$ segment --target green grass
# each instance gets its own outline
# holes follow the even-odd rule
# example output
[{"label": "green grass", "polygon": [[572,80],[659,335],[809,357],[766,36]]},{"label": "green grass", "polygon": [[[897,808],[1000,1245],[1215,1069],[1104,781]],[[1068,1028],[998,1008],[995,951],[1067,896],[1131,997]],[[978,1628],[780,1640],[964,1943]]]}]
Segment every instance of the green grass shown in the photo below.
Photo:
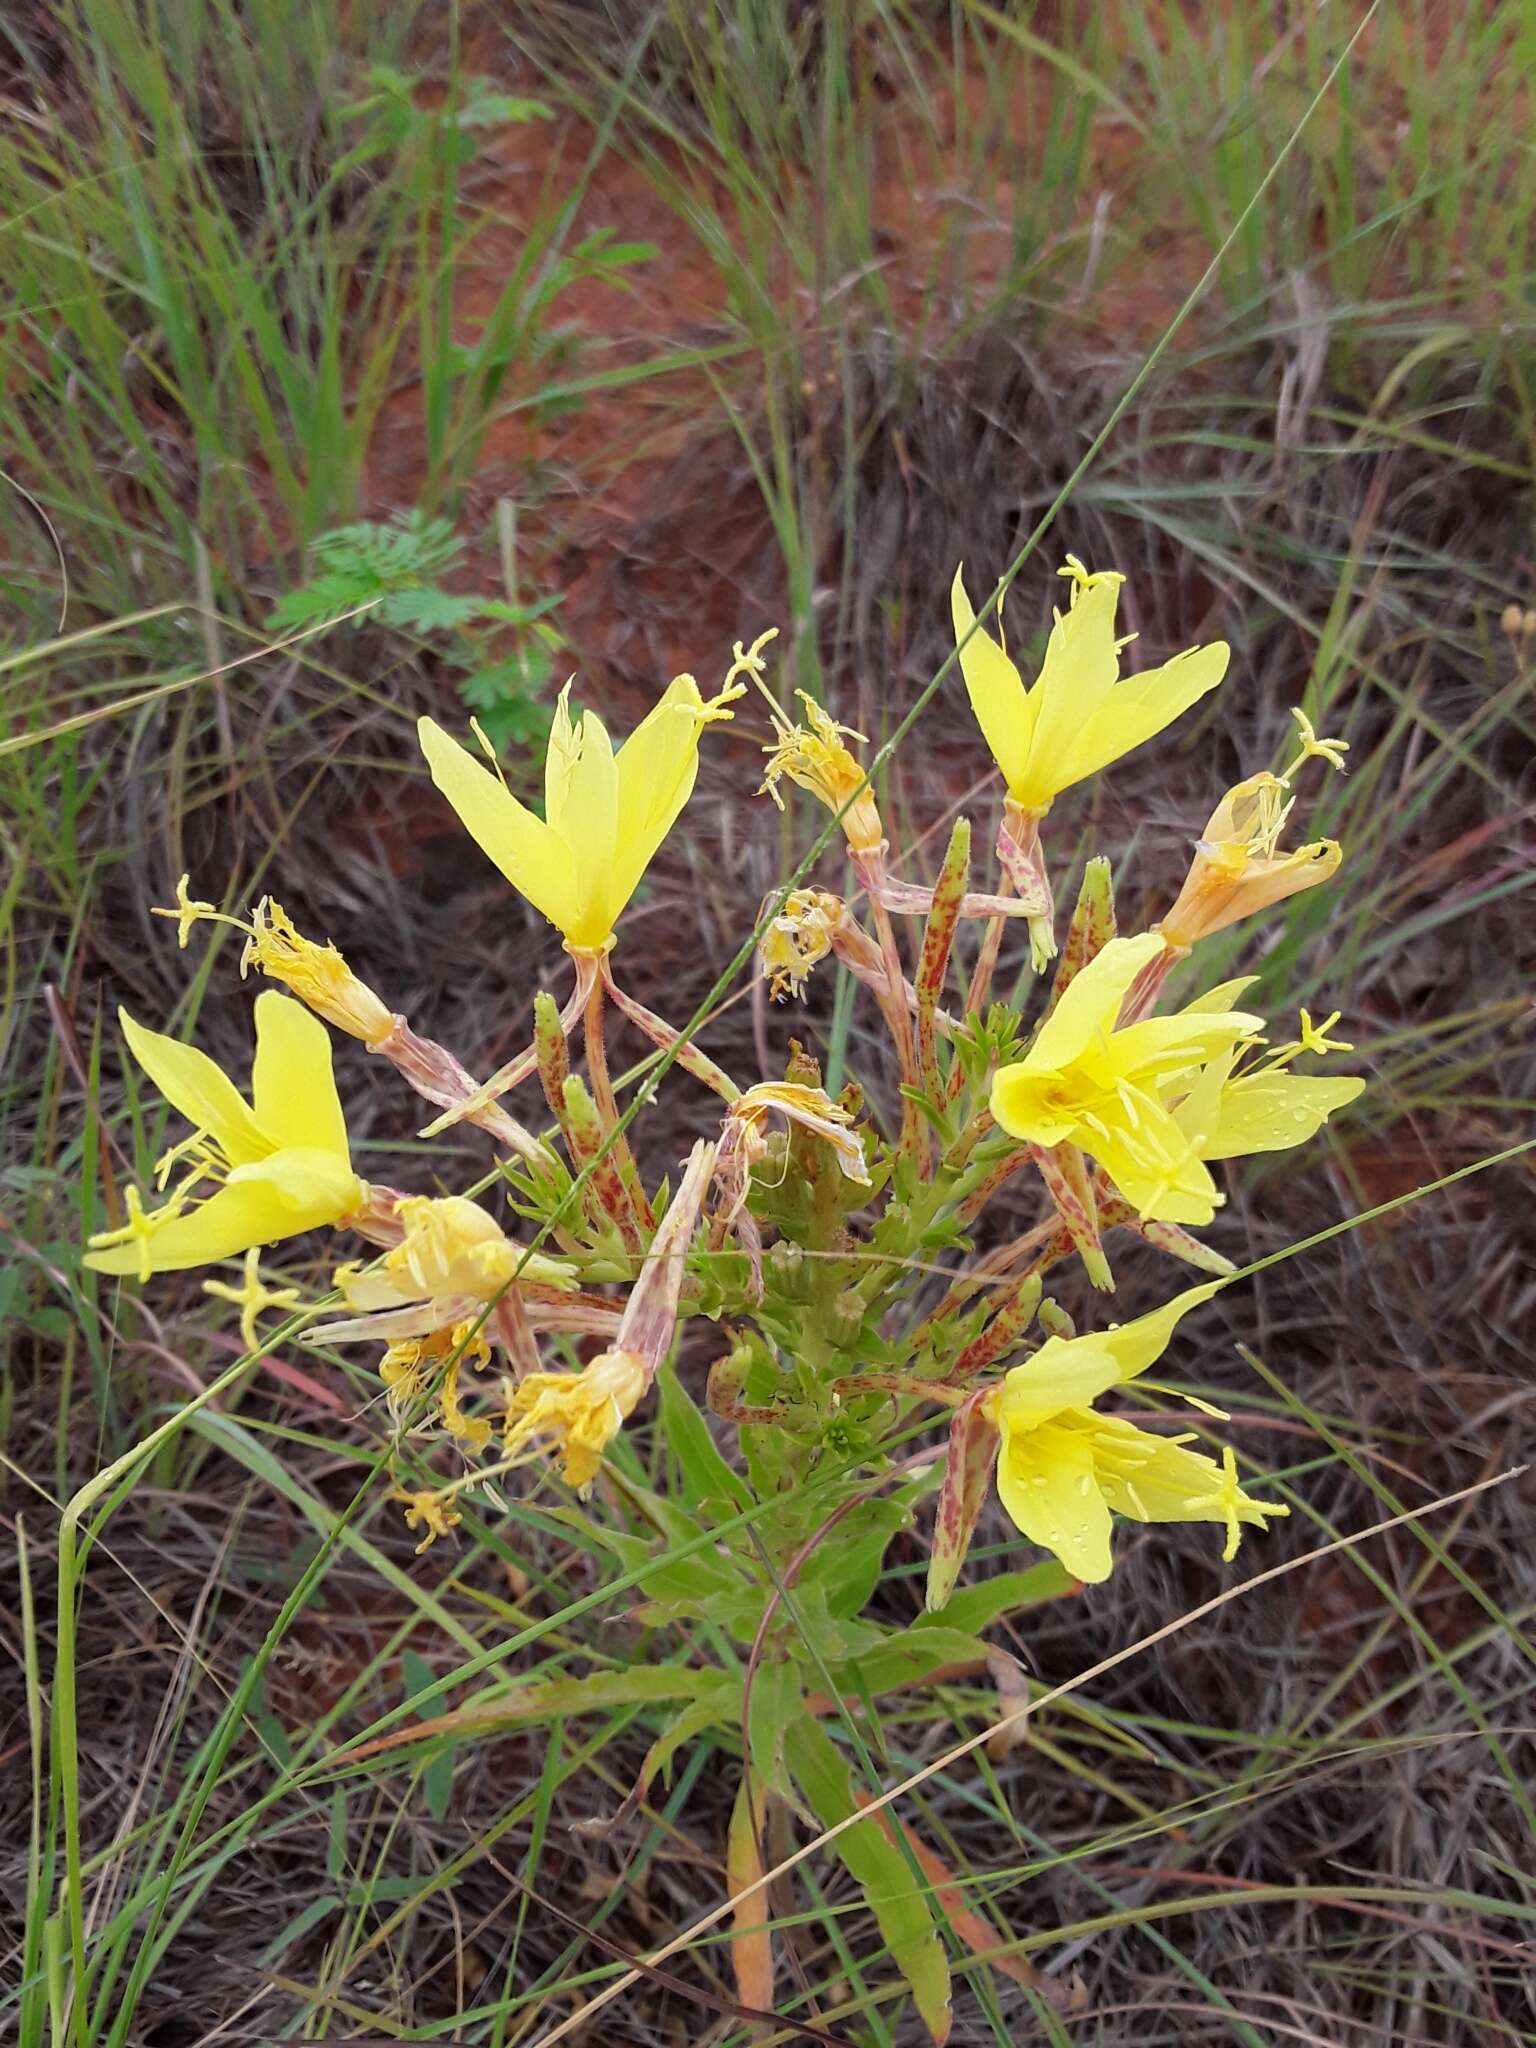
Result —
[{"label": "green grass", "polygon": [[[415,505],[472,523],[492,429],[620,386],[692,423],[699,481],[681,516],[706,533],[722,479],[755,489],[795,678],[883,741],[944,657],[941,593],[960,551],[991,581],[1062,484],[1187,288],[1230,235],[1211,290],[1070,498],[1056,535],[1087,534],[1151,587],[1148,639],[1193,638],[1203,576],[1238,656],[1235,706],[1061,827],[1118,851],[1122,903],[1148,913],[1223,784],[1280,753],[1291,702],[1352,741],[1350,779],[1320,789],[1306,828],[1346,842],[1345,886],[1300,899],[1267,929],[1261,994],[1345,1008],[1374,1086],[1304,1184],[1262,1176],[1238,1208],[1254,1255],[1509,1144],[1536,1095],[1512,1048],[1524,1005],[1530,660],[1496,623],[1521,586],[1536,453],[1532,154],[1521,138],[1536,32],[1528,7],[1382,9],[1278,167],[1350,24],[1300,8],[1277,38],[1269,8],[1012,10],[970,5],[525,10],[506,24],[412,8],[73,3],[7,29],[14,119],[0,143],[0,379],[10,428],[0,515],[4,591],[0,1024],[7,1126],[1,1484],[19,1526],[15,1708],[34,1760],[3,2006],[24,2041],[131,2044],[178,2009],[279,2037],[535,2042],[621,1968],[543,1907],[550,1900],[631,1954],[652,1952],[724,1897],[720,1755],[697,1744],[610,1845],[567,1832],[618,1807],[669,1710],[642,1699],[531,1717],[524,1688],[721,1652],[623,1620],[633,1595],[546,1491],[467,1521],[460,1549],[411,1558],[388,1495],[375,1377],[354,1362],[302,1362],[325,1399],[234,1354],[196,1291],[103,1296],[77,1263],[102,1196],[155,1150],[119,1083],[111,1010],[126,980],[191,1028],[211,976],[151,943],[132,906],[199,862],[234,902],[308,872],[343,945],[374,913],[406,987],[432,975],[428,916],[390,917],[325,827],[336,787],[379,807],[406,789],[405,715],[446,689],[415,638],[316,639],[211,685],[198,676],[262,646],[261,623],[336,525],[383,513],[370,466],[387,436],[410,438]],[[1518,1982],[1531,1923],[1531,1583],[1512,1484],[1309,1565],[1076,1694],[1075,1674],[1198,1604],[1211,1580],[1190,1551],[1129,1559],[1102,1603],[1064,1603],[999,1636],[1051,1690],[1026,1747],[937,1769],[909,1811],[1009,1951],[1050,1971],[1028,1989],[969,1970],[956,2040],[1143,2038],[1153,2010],[1176,2036],[1264,2043],[1296,2024],[1436,2042],[1525,2037]],[[1517,1162],[1380,1220],[1256,1285],[1252,1368],[1214,1356],[1199,1377],[1292,1503],[1287,1560],[1522,1456],[1508,1277],[1530,1173]],[[676,249],[699,254],[719,283],[715,328],[636,355],[567,321],[602,252],[591,180],[611,156],[647,182]],[[853,2041],[905,2039],[890,1955],[834,1859],[818,1853],[764,1910],[794,1954],[779,2005]],[[479,79],[591,125],[574,184],[544,178],[532,230],[479,328],[460,332],[454,285],[498,224],[474,172],[490,144],[546,125],[488,103]],[[999,1714],[980,1675],[852,1716],[879,1784],[893,1785]],[[533,588],[552,589],[573,516],[534,465],[496,471]],[[881,797],[939,855],[959,785],[902,752]],[[747,2029],[649,1986],[618,2008],[635,2028],[745,2043]],[[729,2001],[730,1961],[717,1928],[667,1968]],[[860,1064],[851,1004],[807,1020],[833,1065]],[[910,1612],[921,1562],[894,1548],[880,1598]],[[506,1712],[494,1736],[455,1730],[466,1701]],[[1038,619],[1049,542],[1012,601]],[[415,1722],[419,1740],[349,1760],[345,1751]],[[1213,976],[1253,954],[1237,939],[1201,956]],[[668,1453],[654,1433],[630,1453],[656,1478]]]}]

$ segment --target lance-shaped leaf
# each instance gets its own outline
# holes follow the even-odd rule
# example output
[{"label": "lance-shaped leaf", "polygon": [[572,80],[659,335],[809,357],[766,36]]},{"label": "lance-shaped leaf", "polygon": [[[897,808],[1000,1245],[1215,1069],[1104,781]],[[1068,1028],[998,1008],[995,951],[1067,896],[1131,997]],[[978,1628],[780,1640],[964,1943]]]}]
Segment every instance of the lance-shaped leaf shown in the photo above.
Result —
[{"label": "lance-shaped leaf", "polygon": [[929,1613],[944,1608],[966,1557],[980,1511],[987,1498],[998,1453],[999,1433],[986,1405],[995,1391],[989,1387],[972,1394],[956,1409],[950,1432],[945,1471],[938,1502],[925,1601]]},{"label": "lance-shaped leaf", "polygon": [[[947,2042],[951,2024],[949,1964],[936,1928],[925,1885],[875,1815],[844,1826],[829,1845],[864,1892],[892,1956],[912,1992],[917,2009],[936,2044]],[[787,1753],[794,1776],[822,1826],[829,1829],[849,1821],[859,1810],[848,1767],[824,1730],[807,1715],[790,1730]]]}]

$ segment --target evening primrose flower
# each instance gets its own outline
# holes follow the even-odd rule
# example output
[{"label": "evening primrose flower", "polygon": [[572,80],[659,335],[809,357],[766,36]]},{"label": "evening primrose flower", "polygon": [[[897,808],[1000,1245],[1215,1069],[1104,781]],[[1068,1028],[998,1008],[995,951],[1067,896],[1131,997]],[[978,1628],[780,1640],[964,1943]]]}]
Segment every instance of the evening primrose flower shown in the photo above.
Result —
[{"label": "evening primrose flower", "polygon": [[571,718],[569,685],[560,693],[546,757],[545,816],[541,820],[429,717],[420,719],[417,732],[434,780],[476,842],[517,890],[561,932],[572,952],[600,956],[612,942],[614,925],[695,787],[700,733],[706,724],[732,716],[727,706],[744,688],[732,682],[707,703],[691,675],[681,675],[617,752],[601,720],[590,710]]},{"label": "evening primrose flower", "polygon": [[760,943],[760,964],[774,1000],[782,1000],[786,995],[801,996],[811,971],[833,951],[833,936],[847,915],[841,898],[816,888],[790,891],[776,916],[769,923]]},{"label": "evening primrose flower", "polygon": [[1091,573],[1073,556],[1061,572],[1072,584],[1068,611],[1057,613],[1038,680],[1028,688],[1001,644],[983,628],[971,631],[976,619],[958,568],[951,589],[952,613],[961,666],[975,715],[1007,785],[1009,800],[1027,817],[1042,817],[1059,793],[1094,774],[1160,732],[1223,680],[1230,653],[1224,641],[1184,651],[1162,666],[1121,682],[1115,620],[1122,574],[1111,571]]},{"label": "evening primrose flower", "polygon": [[[100,1273],[148,1275],[209,1264],[320,1226],[341,1224],[363,1206],[368,1190],[351,1166],[345,1121],[334,1082],[330,1038],[323,1024],[287,996],[269,990],[257,998],[251,1102],[208,1054],[145,1028],[120,1009],[120,1023],[132,1054],[169,1102],[194,1125],[194,1135],[168,1152],[160,1163],[160,1186],[178,1162],[188,1170],[162,1207],[146,1213],[135,1189],[129,1189],[129,1223],[93,1237],[85,1264]],[[205,1182],[216,1191],[198,1194]]]},{"label": "evening primrose flower", "polygon": [[1214,1522],[1227,1528],[1226,1560],[1234,1556],[1242,1526],[1263,1527],[1267,1518],[1289,1513],[1283,1505],[1251,1498],[1241,1490],[1230,1450],[1221,1463],[1189,1447],[1192,1436],[1164,1437],[1094,1408],[1101,1394],[1142,1374],[1162,1355],[1182,1315],[1217,1292],[1219,1282],[1188,1290],[1156,1312],[1099,1334],[1049,1339],[1034,1356],[1008,1373],[992,1398],[992,1413],[1001,1437],[996,1482],[1002,1504],[1026,1538],[1053,1552],[1075,1577],[1097,1584],[1112,1571],[1111,1528],[1114,1511],[1141,1523]]},{"label": "evening primrose flower", "polygon": [[1257,1032],[1263,1019],[1244,1012],[1191,1005],[1177,1014],[1118,1027],[1119,1011],[1132,984],[1160,953],[1164,942],[1155,934],[1110,941],[1068,986],[1021,1061],[999,1068],[993,1080],[991,1112],[1004,1131],[1040,1147],[1070,1144],[1092,1155],[1144,1220],[1207,1224],[1223,1199],[1190,1137],[1168,1107],[1181,1082]]},{"label": "evening primrose flower", "polygon": [[741,1127],[748,1163],[761,1155],[763,1149],[762,1124],[775,1113],[802,1127],[831,1147],[843,1176],[864,1186],[871,1183],[861,1140],[851,1128],[852,1118],[847,1108],[831,1099],[822,1088],[795,1082],[767,1082],[751,1086],[733,1104],[725,1120],[728,1144],[733,1126]]}]

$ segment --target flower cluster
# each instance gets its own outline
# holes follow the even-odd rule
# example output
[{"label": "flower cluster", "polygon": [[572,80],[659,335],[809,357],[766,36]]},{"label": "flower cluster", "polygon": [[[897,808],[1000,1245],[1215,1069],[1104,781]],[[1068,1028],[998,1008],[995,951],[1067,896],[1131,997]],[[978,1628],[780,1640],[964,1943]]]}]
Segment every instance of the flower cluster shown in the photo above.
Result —
[{"label": "flower cluster", "polygon": [[[1331,878],[1343,856],[1331,839],[1282,848],[1299,770],[1315,760],[1342,771],[1344,748],[1300,718],[1301,753],[1283,773],[1251,773],[1215,803],[1171,907],[1143,934],[1118,936],[1107,865],[1091,861],[1063,935],[1041,830],[1059,796],[1158,734],[1224,681],[1230,654],[1219,642],[1122,678],[1121,576],[1068,559],[1066,608],[1055,612],[1032,684],[954,578],[950,604],[963,685],[1004,784],[992,882],[970,890],[970,825],[961,820],[931,886],[906,876],[854,734],[803,692],[801,723],[768,690],[763,637],[736,655],[713,697],[679,675],[623,745],[561,691],[544,766],[542,816],[514,791],[481,734],[487,763],[426,717],[418,733],[431,778],[490,863],[560,935],[571,960],[569,992],[533,991],[530,1041],[485,1080],[412,1024],[268,897],[244,920],[193,897],[185,876],[166,910],[183,948],[201,922],[233,923],[246,937],[242,964],[283,985],[257,995],[249,1096],[205,1054],[121,1015],[127,1049],[191,1130],[157,1162],[155,1203],[129,1186],[85,1258],[96,1273],[136,1278],[243,1258],[241,1281],[209,1280],[257,1351],[261,1316],[284,1311],[313,1347],[373,1344],[397,1495],[423,1547],[463,1526],[463,1497],[501,1475],[533,1467],[584,1495],[598,1483],[690,1319],[727,1325],[731,1346],[710,1376],[710,1406],[740,1427],[753,1487],[772,1496],[833,1457],[896,1478],[889,1425],[948,1415],[947,1450],[936,1492],[929,1604],[944,1604],[988,1498],[1081,1582],[1110,1573],[1113,1521],[1214,1523],[1225,1555],[1285,1507],[1245,1492],[1232,1448],[1201,1448],[1215,1409],[1175,1435],[1105,1401],[1147,1377],[1185,1317],[1229,1283],[1230,1261],[1194,1234],[1219,1217],[1223,1163],[1303,1144],[1364,1085],[1296,1069],[1299,1061],[1350,1049],[1303,1013],[1299,1037],[1275,1047],[1242,979],[1165,1001],[1170,975],[1212,935]],[[785,1076],[746,1084],[631,992],[614,964],[623,914],[694,791],[703,734],[732,720],[750,681],[771,709],[764,792],[783,808],[788,783],[836,816],[847,893],[797,880],[767,904],[755,937],[772,998],[801,998],[816,967],[831,960],[873,999],[899,1089],[883,1115],[854,1084],[830,1095],[815,1059],[796,1045]],[[327,1027],[359,1040],[434,1107],[423,1136],[468,1121],[497,1146],[498,1170],[472,1194],[410,1193],[364,1180],[353,1167]],[[608,1065],[607,1034],[624,1026],[715,1097],[716,1125],[691,1150],[674,1188],[647,1181]],[[1106,1292],[1116,1231],[1215,1275],[1149,1314],[1079,1335],[1043,1289],[1052,1268],[1074,1256]],[[261,1278],[263,1248],[314,1231],[352,1233],[371,1253],[340,1257],[319,1304]],[[1017,1008],[991,1000],[1001,948],[1021,921],[1044,1000]],[[1016,1207],[1021,1180],[1032,1184],[1039,1218],[1023,1236],[974,1254],[976,1229],[1004,1189]],[[506,1098],[537,1081],[550,1122],[541,1133],[515,1116]]]}]

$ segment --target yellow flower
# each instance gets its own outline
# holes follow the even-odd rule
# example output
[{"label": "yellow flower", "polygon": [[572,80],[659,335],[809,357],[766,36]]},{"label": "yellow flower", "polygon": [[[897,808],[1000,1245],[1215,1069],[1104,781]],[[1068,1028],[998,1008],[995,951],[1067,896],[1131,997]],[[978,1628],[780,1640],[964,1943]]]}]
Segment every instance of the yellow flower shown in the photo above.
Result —
[{"label": "yellow flower", "polygon": [[769,794],[782,811],[778,783],[785,777],[818,798],[839,819],[850,847],[856,852],[871,851],[885,842],[884,828],[864,769],[843,742],[845,737],[863,742],[864,736],[836,723],[806,691],[796,691],[807,712],[809,727],[791,724],[774,709],[776,735],[760,792]]},{"label": "yellow flower", "polygon": [[506,1448],[510,1456],[529,1446],[538,1446],[559,1454],[563,1479],[578,1491],[589,1486],[600,1468],[604,1453],[649,1386],[653,1370],[642,1356],[622,1349],[601,1354],[578,1373],[531,1373],[512,1393],[507,1416]]},{"label": "yellow flower", "polygon": [[[575,1285],[570,1265],[528,1252],[507,1237],[493,1218],[468,1197],[416,1197],[403,1198],[395,1209],[404,1237],[374,1266],[366,1269],[353,1262],[336,1269],[333,1282],[354,1312],[398,1311],[375,1327],[378,1334],[396,1336],[424,1335],[461,1320],[460,1307],[494,1301],[516,1276],[564,1288]],[[362,1335],[345,1324],[323,1326],[320,1334],[335,1342],[339,1331]]]},{"label": "yellow flower", "polygon": [[591,710],[571,719],[568,686],[560,693],[546,760],[545,817],[541,820],[429,717],[419,720],[419,739],[435,782],[476,842],[518,891],[558,928],[573,951],[601,954],[612,940],[614,925],[692,792],[696,778],[700,732],[707,723],[732,716],[724,706],[742,690],[732,684],[706,704],[692,675],[679,675],[617,753],[603,724]]},{"label": "yellow flower", "polygon": [[1038,680],[1028,689],[1003,647],[982,628],[970,633],[976,619],[958,568],[951,589],[952,612],[960,662],[977,721],[1006,781],[1010,799],[1029,816],[1043,816],[1058,794],[1153,738],[1223,679],[1230,652],[1224,641],[1185,651],[1158,668],[1120,682],[1115,620],[1121,575],[1115,572],[1088,573],[1073,556],[1061,573],[1073,582],[1069,610],[1057,615]]},{"label": "yellow flower", "polygon": [[353,973],[343,955],[331,941],[321,944],[306,938],[279,904],[269,896],[257,903],[240,963],[242,976],[253,963],[265,974],[284,983],[314,1011],[347,1034],[372,1047],[395,1032],[398,1020],[379,996]]},{"label": "yellow flower", "polygon": [[1048,1147],[1068,1142],[1091,1154],[1144,1219],[1184,1224],[1209,1222],[1222,1198],[1193,1144],[1169,1110],[1169,1097],[1189,1091],[1177,1084],[1256,1032],[1263,1019],[1243,1012],[1192,1005],[1181,1012],[1116,1028],[1119,1011],[1133,980],[1163,949],[1162,939],[1151,934],[1112,941],[1073,979],[1022,1060],[999,1069],[993,1080],[991,1111],[1002,1129],[1030,1143]]},{"label": "yellow flower", "polygon": [[[195,1048],[145,1029],[120,1010],[121,1027],[133,1056],[163,1094],[195,1127],[194,1136],[165,1155],[162,1172],[181,1159],[191,1163],[185,1179],[161,1208],[146,1215],[131,1200],[129,1224],[93,1237],[85,1263],[94,1270],[113,1274],[173,1271],[215,1262],[319,1226],[338,1224],[361,1207],[366,1186],[352,1170],[345,1123],[333,1076],[330,1039],[324,1026],[290,998],[268,990],[255,1001],[256,1044],[250,1104],[214,1060]],[[207,1180],[217,1186],[206,1198],[194,1199],[192,1190]]]},{"label": "yellow flower", "polygon": [[1161,1355],[1183,1315],[1216,1292],[1220,1282],[1187,1291],[1158,1311],[1100,1334],[1049,1339],[1034,1356],[1008,1373],[994,1396],[994,1413],[1001,1437],[996,1483],[1004,1507],[1025,1536],[1053,1553],[1081,1580],[1099,1583],[1110,1574],[1112,1511],[1144,1523],[1194,1521],[1222,1523],[1228,1528],[1227,1559],[1234,1555],[1241,1525],[1263,1527],[1266,1517],[1285,1515],[1285,1506],[1249,1498],[1238,1486],[1230,1451],[1222,1464],[1188,1447],[1191,1437],[1165,1438],[1093,1408],[1098,1396],[1146,1371]]},{"label": "yellow flower", "polygon": [[1178,899],[1156,927],[1170,947],[1180,951],[1251,914],[1328,880],[1338,870],[1343,854],[1337,842],[1323,839],[1284,855],[1278,852],[1279,838],[1291,806],[1285,779],[1261,772],[1230,788],[1210,817]]}]

